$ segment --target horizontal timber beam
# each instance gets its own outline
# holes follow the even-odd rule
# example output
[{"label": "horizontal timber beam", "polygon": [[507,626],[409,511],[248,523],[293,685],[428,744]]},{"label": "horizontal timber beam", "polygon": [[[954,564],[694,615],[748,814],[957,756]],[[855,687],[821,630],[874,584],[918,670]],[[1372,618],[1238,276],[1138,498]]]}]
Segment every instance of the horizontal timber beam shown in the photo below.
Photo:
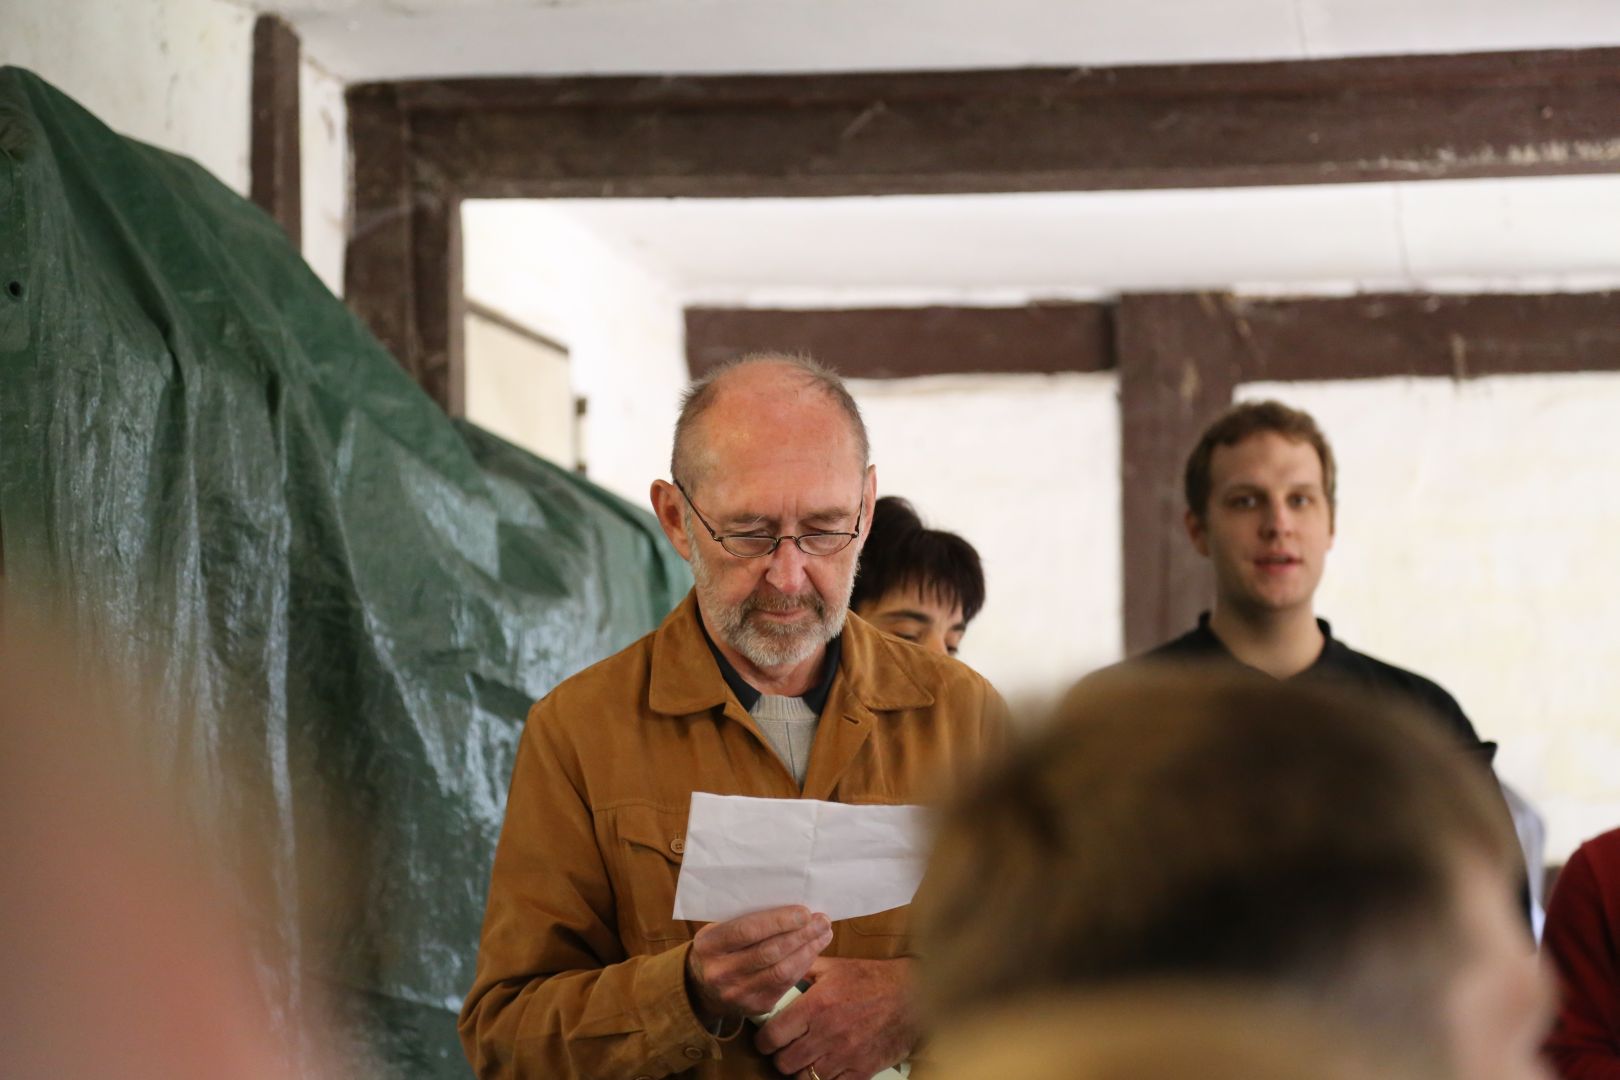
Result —
[{"label": "horizontal timber beam", "polygon": [[875,74],[467,79],[365,85],[350,91],[350,108],[364,111],[380,96],[409,116],[420,169],[467,197],[651,196],[808,196],[1205,187],[1606,172],[1620,168],[1620,48],[1221,64]]},{"label": "horizontal timber beam", "polygon": [[1009,308],[953,307],[810,309],[688,308],[685,313],[687,362],[694,378],[723,362],[754,352],[805,353],[827,363],[849,378],[891,378],[941,374],[1093,372],[1112,365],[1111,324],[1107,305],[1090,303],[1052,303]]}]

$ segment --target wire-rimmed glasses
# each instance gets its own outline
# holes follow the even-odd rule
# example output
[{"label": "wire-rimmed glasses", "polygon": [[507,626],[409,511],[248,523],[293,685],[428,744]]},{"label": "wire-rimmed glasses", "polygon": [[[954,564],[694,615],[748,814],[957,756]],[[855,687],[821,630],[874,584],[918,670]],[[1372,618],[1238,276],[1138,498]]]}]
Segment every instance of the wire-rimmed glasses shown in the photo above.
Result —
[{"label": "wire-rimmed glasses", "polygon": [[781,542],[791,540],[803,554],[814,556],[830,556],[849,546],[859,535],[865,499],[861,499],[853,532],[831,531],[792,535],[771,536],[755,534],[718,534],[704,517],[678,479],[673,479],[675,485],[711,538],[730,554],[745,559],[762,558],[773,554]]}]

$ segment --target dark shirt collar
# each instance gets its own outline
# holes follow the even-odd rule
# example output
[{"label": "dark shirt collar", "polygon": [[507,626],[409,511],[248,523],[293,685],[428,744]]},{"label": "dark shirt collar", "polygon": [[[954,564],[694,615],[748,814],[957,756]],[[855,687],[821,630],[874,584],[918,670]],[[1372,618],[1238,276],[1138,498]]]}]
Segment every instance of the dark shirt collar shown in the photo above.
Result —
[{"label": "dark shirt collar", "polygon": [[[1204,611],[1199,616],[1197,629],[1189,636],[1194,639],[1196,651],[1218,654],[1235,662],[1241,663],[1210,627],[1211,611]],[[1325,663],[1332,663],[1344,647],[1334,639],[1329,622],[1318,616],[1315,621],[1323,637],[1323,646],[1319,654],[1301,674],[1308,672]]]},{"label": "dark shirt collar", "polygon": [[[698,622],[706,644],[714,657],[724,680],[745,710],[751,712],[763,694],[742,676],[718,648],[709,634],[700,614]],[[842,648],[842,632],[827,644],[821,677],[813,687],[800,697],[818,717],[825,708],[840,661]]]}]

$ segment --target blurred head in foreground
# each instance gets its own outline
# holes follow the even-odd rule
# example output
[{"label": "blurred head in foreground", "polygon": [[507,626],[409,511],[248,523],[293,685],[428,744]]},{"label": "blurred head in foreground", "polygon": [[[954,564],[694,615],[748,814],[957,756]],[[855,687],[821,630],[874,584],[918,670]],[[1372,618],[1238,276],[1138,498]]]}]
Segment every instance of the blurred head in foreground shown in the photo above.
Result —
[{"label": "blurred head in foreground", "polygon": [[944,1067],[931,1074],[938,1080],[981,1080],[988,1077],[1015,1077],[1019,1080],[1407,1080],[1441,1080],[1443,1073],[1392,1057],[1351,1029],[1326,1022],[1322,1015],[1249,996],[1181,987],[1156,986],[1102,994],[1059,996],[977,1017],[940,1038],[932,1054]]},{"label": "blurred head in foreground", "polygon": [[0,620],[0,973],[0,1077],[61,1079],[115,1077],[137,1080],[266,1080],[321,1074],[313,1057],[295,1069],[288,1019],[269,1008],[259,984],[247,928],[232,911],[219,868],[209,864],[175,809],[185,798],[172,784],[161,788],[146,769],[154,727],[129,722],[126,694],[68,662],[72,652],[8,614]]},{"label": "blurred head in foreground", "polygon": [[1524,1080],[1543,1076],[1535,1056],[1546,1021],[1545,990],[1514,902],[1515,845],[1509,825],[1484,772],[1418,718],[1297,685],[1222,673],[1121,670],[1088,679],[1061,707],[1055,720],[958,800],[946,815],[918,909],[928,965],[924,983],[936,1023],[1012,997],[1173,979],[1226,984],[1302,1004],[1470,1080]]},{"label": "blurred head in foreground", "polygon": [[958,534],[926,527],[908,501],[893,495],[877,500],[850,601],[851,610],[880,629],[940,653],[955,656],[968,625],[984,605],[985,581],[980,557],[974,547]]}]

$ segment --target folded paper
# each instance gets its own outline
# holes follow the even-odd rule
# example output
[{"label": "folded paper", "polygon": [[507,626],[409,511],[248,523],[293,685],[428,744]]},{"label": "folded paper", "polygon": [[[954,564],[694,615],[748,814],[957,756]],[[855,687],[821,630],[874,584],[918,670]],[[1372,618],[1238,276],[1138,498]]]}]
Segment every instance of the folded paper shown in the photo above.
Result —
[{"label": "folded paper", "polygon": [[721,921],[773,907],[800,904],[836,920],[871,914],[910,903],[921,879],[926,856],[925,810],[918,806],[855,805],[803,799],[769,799],[696,792],[692,797],[673,914],[678,920]]}]

